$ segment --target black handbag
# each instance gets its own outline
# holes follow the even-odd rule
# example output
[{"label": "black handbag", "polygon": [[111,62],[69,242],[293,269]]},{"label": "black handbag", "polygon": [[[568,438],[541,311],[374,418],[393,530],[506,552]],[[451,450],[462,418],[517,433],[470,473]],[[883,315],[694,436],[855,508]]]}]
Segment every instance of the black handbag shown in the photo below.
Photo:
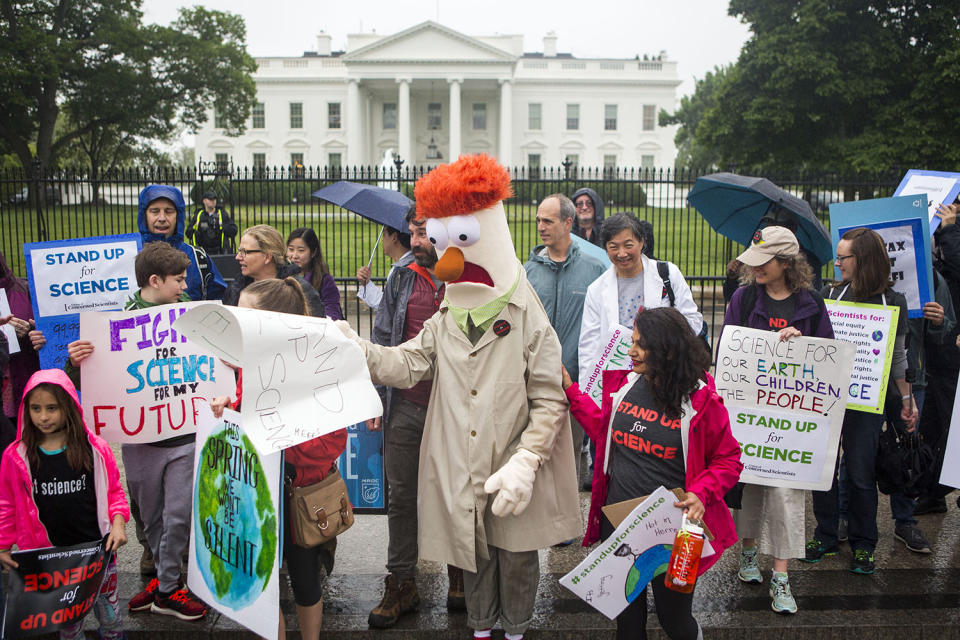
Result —
[{"label": "black handbag", "polygon": [[917,430],[911,433],[903,432],[888,424],[881,433],[876,460],[876,477],[879,490],[885,494],[901,493],[910,498],[919,497],[931,484],[935,457],[932,448],[921,439]]}]

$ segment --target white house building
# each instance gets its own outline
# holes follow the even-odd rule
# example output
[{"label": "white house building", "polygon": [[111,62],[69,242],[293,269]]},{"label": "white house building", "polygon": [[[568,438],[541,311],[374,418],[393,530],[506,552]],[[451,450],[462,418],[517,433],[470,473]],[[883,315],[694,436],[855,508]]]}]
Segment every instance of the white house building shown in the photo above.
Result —
[{"label": "white house building", "polygon": [[657,112],[676,108],[677,66],[662,53],[653,60],[577,58],[557,51],[557,37],[550,32],[543,40],[543,52],[524,53],[521,35],[468,36],[429,20],[393,35],[366,33],[348,35],[346,51],[331,51],[331,36],[320,33],[316,50],[299,57],[260,57],[255,75],[258,99],[245,135],[226,137],[213,113],[196,138],[198,158],[252,167],[337,165],[341,166],[379,165],[388,149],[398,153],[408,166],[445,163],[463,153],[489,152],[507,166],[556,167],[566,160],[579,167],[672,167],[675,157],[674,128],[657,125]]}]

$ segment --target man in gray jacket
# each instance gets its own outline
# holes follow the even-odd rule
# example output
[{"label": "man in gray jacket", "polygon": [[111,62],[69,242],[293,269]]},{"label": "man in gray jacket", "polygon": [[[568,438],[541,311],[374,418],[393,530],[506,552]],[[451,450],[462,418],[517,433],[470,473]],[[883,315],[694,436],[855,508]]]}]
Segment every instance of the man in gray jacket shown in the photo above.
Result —
[{"label": "man in gray jacket", "polygon": [[[583,309],[587,287],[605,271],[606,267],[597,259],[582,252],[571,236],[576,210],[572,201],[564,194],[553,194],[545,198],[539,206],[536,219],[538,232],[543,243],[533,248],[529,259],[524,266],[528,279],[537,293],[561,344],[563,363],[573,379],[579,374],[578,347]],[[579,452],[583,437],[583,430],[571,415],[571,428],[573,435],[575,453]],[[578,482],[580,477],[580,456],[576,454],[577,474]]]}]

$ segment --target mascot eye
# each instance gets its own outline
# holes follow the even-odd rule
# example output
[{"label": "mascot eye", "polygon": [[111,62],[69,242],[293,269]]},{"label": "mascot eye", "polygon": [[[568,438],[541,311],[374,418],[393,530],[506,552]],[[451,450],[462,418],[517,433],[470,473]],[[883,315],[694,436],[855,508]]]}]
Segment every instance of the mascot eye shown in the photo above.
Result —
[{"label": "mascot eye", "polygon": [[452,218],[447,229],[451,242],[456,245],[462,247],[471,246],[479,240],[480,236],[480,223],[474,215],[460,215]]},{"label": "mascot eye", "polygon": [[446,249],[449,243],[447,230],[443,223],[436,219],[431,218],[426,221],[426,231],[428,239],[437,250],[442,251]]}]

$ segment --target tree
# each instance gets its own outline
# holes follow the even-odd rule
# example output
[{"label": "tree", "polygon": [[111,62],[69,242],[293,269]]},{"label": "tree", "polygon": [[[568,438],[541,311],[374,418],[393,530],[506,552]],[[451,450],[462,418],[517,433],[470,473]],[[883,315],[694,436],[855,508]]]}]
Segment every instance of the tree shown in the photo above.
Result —
[{"label": "tree", "polygon": [[692,95],[682,97],[680,107],[671,114],[662,109],[658,118],[660,126],[681,125],[674,137],[678,152],[675,165],[691,169],[713,169],[718,166],[720,159],[719,154],[713,149],[704,145],[696,132],[704,116],[716,103],[716,91],[724,82],[729,67],[715,67],[713,71],[707,72],[703,79],[695,80],[695,90]]},{"label": "tree", "polygon": [[0,0],[0,136],[26,167],[35,156],[44,166],[51,166],[59,153],[69,144],[86,136],[89,142],[102,135],[119,141],[128,136],[165,140],[180,126],[195,132],[206,119],[209,109],[214,107],[228,132],[241,133],[255,99],[255,86],[251,75],[257,66],[245,49],[245,26],[240,16],[198,7],[181,9],[177,20],[169,27],[141,24],[140,0]]},{"label": "tree", "polygon": [[809,169],[837,171],[877,171],[911,167],[954,168],[960,164],[960,146],[951,143],[960,138],[960,106],[957,101],[960,36],[956,26],[960,0],[899,3],[878,1],[800,0],[731,0],[729,12],[750,25],[751,35],[719,86],[706,86],[714,101],[690,135],[719,158],[721,165],[735,164],[767,171]]}]

